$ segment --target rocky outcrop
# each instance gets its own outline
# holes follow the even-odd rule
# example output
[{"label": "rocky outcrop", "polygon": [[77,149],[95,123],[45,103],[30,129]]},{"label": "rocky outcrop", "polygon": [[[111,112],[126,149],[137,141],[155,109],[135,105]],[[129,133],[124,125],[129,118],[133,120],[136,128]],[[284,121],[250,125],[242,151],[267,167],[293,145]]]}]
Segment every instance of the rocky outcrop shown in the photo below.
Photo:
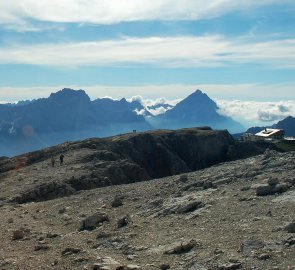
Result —
[{"label": "rocky outcrop", "polygon": [[[73,143],[69,142],[39,151],[33,152],[13,158],[0,161],[0,174],[14,170],[20,170],[25,167],[47,161],[50,165],[50,158],[54,156],[57,160],[61,153],[65,156],[65,168],[70,165],[68,161],[75,155],[76,159],[71,164],[82,169],[76,173],[67,174],[47,181],[21,191],[13,200],[21,203],[25,202],[47,200],[70,195],[78,191],[108,186],[132,183],[189,172],[201,169],[223,162],[262,153],[269,144],[252,145],[236,142],[227,131],[215,131],[207,127],[176,130],[161,130],[138,133],[132,133],[101,139],[89,139]],[[209,180],[202,184],[205,190],[214,186]]]},{"label": "rocky outcrop", "polygon": [[256,187],[256,195],[259,196],[265,196],[272,195],[278,193],[283,193],[285,192],[293,186],[289,183],[283,182],[279,182],[278,180],[270,178],[267,184],[263,184]]},{"label": "rocky outcrop", "polygon": [[30,190],[24,192],[15,197],[10,201],[12,201],[20,203],[25,203],[35,201],[41,201],[53,199],[58,197],[62,197],[71,195],[76,191],[72,187],[65,183],[49,182],[51,183],[44,184],[37,186]]}]

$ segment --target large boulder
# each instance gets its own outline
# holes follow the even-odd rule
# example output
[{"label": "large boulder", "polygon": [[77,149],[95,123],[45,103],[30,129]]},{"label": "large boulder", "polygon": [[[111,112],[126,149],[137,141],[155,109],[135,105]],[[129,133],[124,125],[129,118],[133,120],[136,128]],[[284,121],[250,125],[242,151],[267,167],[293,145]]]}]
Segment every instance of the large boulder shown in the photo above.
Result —
[{"label": "large boulder", "polygon": [[256,189],[256,195],[259,196],[264,196],[271,195],[275,193],[274,191],[274,187],[269,185],[260,185],[262,186],[258,186]]},{"label": "large boulder", "polygon": [[289,233],[295,233],[295,220],[291,222],[286,225],[284,229],[286,231]]},{"label": "large boulder", "polygon": [[109,219],[108,215],[104,212],[98,212],[92,215],[87,217],[81,221],[80,228],[79,230],[81,231],[86,230],[92,230],[101,225],[103,222],[108,221],[109,221]]}]

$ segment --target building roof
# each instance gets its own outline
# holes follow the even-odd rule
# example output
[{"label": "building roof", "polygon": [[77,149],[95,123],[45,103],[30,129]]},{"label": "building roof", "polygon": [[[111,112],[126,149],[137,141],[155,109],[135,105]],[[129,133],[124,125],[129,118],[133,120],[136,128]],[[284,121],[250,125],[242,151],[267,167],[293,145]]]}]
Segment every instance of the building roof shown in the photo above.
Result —
[{"label": "building roof", "polygon": [[275,135],[279,135],[282,134],[283,130],[281,129],[274,129],[270,128],[266,128],[261,131],[255,134],[256,136],[268,138],[269,137],[271,137]]}]

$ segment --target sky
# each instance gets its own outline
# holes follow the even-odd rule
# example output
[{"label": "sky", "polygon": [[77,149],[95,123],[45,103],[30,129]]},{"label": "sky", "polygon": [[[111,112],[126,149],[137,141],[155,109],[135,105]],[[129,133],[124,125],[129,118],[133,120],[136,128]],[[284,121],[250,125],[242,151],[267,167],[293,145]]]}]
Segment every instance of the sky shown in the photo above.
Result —
[{"label": "sky", "polygon": [[[44,97],[65,87],[86,90],[92,99],[104,96],[111,96],[116,98],[140,95],[148,99],[163,97],[169,100],[183,98],[195,90],[200,89],[218,102],[222,112],[231,116],[245,120],[246,114],[237,109],[250,106],[255,112],[254,122],[273,122],[289,113],[294,115],[295,79],[295,0],[160,0],[156,1],[144,0],[12,0],[0,0],[0,102],[7,102]],[[288,104],[280,111],[280,104]],[[275,115],[265,116],[271,110]]]}]

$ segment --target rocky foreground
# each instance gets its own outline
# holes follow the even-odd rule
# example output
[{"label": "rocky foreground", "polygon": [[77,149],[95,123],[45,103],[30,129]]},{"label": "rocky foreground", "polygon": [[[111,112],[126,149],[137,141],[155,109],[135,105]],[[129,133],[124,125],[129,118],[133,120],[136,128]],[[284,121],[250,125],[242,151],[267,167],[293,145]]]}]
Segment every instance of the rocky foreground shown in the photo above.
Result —
[{"label": "rocky foreground", "polygon": [[[220,270],[251,269],[282,270],[295,269],[295,152],[281,153],[267,149],[263,154],[242,160],[226,161],[239,155],[239,147],[225,133],[222,145],[214,150],[223,149],[220,160],[215,159],[214,165],[207,160],[209,168],[192,171],[194,167],[187,162],[174,161],[181,154],[169,146],[174,158],[172,164],[183,164],[172,172],[168,170],[167,174],[173,174],[179,170],[187,170],[183,173],[151,180],[156,170],[136,164],[144,177],[140,178],[140,182],[116,185],[109,181],[111,175],[119,176],[123,171],[125,176],[132,163],[132,149],[124,159],[124,167],[120,161],[122,157],[115,146],[112,151],[100,148],[101,141],[85,141],[86,147],[75,147],[77,144],[67,144],[65,154],[65,165],[50,167],[50,157],[53,153],[57,154],[64,145],[28,155],[1,161],[0,188],[0,215],[2,221],[0,225],[0,269],[98,269],[125,270],[130,269]],[[135,140],[136,135],[127,138],[115,137],[109,140],[121,141],[118,145],[130,144],[130,139]],[[212,136],[212,145],[218,133],[207,131]],[[167,147],[167,141],[163,140],[162,134],[158,139]],[[97,151],[104,151],[101,156],[92,154]],[[110,153],[115,153],[120,156],[115,159]],[[186,147],[184,140],[179,149]],[[198,147],[209,147],[210,143]],[[118,173],[115,168],[121,168]],[[114,170],[114,175],[108,172]]]}]

